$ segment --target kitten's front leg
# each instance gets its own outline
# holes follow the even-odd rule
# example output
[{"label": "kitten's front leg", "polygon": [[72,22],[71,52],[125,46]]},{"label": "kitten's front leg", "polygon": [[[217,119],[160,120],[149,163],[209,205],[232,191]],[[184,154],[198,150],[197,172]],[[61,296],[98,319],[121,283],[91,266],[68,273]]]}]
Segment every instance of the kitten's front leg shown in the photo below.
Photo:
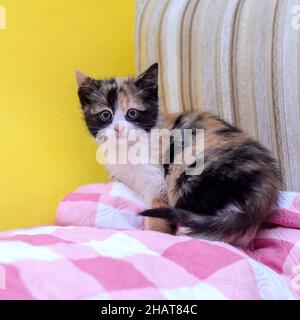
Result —
[{"label": "kitten's front leg", "polygon": [[[157,231],[160,232],[172,234],[176,234],[177,228],[176,226],[172,226],[166,219],[155,218],[149,217],[145,217],[145,230]],[[163,191],[159,194],[160,195],[155,196],[151,201],[149,206],[147,207],[152,209],[155,208],[160,208],[167,207],[169,206],[167,193]]]}]

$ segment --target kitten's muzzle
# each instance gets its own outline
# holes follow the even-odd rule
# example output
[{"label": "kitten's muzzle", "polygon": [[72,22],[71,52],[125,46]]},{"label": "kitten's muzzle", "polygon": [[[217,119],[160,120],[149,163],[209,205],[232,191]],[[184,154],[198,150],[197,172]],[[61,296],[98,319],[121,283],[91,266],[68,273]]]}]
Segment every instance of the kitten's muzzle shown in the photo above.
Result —
[{"label": "kitten's muzzle", "polygon": [[123,127],[117,126],[119,127],[115,127],[114,130],[117,138],[121,137],[125,131],[125,128]]}]

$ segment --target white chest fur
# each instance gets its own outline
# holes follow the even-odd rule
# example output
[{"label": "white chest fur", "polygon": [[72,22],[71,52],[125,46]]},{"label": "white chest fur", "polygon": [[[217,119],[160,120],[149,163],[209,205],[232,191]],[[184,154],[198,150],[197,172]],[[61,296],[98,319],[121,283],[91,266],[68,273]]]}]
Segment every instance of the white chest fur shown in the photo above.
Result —
[{"label": "white chest fur", "polygon": [[144,164],[137,165],[129,164],[108,164],[106,167],[108,171],[112,176],[128,186],[130,188],[143,197],[147,207],[150,207],[152,199],[162,191],[165,186],[165,181],[163,172],[162,167],[158,165]]}]

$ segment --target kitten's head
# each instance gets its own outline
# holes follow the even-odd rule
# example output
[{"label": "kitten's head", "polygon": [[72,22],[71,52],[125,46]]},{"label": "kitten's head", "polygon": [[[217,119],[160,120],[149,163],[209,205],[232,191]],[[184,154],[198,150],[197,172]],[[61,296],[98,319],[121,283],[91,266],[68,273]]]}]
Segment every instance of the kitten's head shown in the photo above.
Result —
[{"label": "kitten's head", "polygon": [[87,126],[91,134],[95,137],[104,129],[111,129],[115,131],[117,137],[121,137],[126,134],[131,130],[140,129],[148,131],[155,127],[158,121],[159,114],[158,97],[158,64],[154,64],[137,78],[129,78],[123,79],[119,78],[107,80],[95,80],[77,71],[78,93]]}]

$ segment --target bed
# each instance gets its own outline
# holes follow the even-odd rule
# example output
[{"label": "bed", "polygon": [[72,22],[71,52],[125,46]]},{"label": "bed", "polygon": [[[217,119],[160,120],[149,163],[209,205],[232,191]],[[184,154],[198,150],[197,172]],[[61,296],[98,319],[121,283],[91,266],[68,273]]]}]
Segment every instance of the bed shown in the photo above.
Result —
[{"label": "bed", "polygon": [[65,197],[57,209],[56,226],[43,226],[0,233],[0,299],[187,299],[300,299],[300,193],[281,192],[279,207],[248,248],[242,250],[221,242],[212,242],[186,236],[176,236],[143,230],[143,219],[136,214],[145,206],[141,199],[121,183],[108,183],[83,186]]}]

